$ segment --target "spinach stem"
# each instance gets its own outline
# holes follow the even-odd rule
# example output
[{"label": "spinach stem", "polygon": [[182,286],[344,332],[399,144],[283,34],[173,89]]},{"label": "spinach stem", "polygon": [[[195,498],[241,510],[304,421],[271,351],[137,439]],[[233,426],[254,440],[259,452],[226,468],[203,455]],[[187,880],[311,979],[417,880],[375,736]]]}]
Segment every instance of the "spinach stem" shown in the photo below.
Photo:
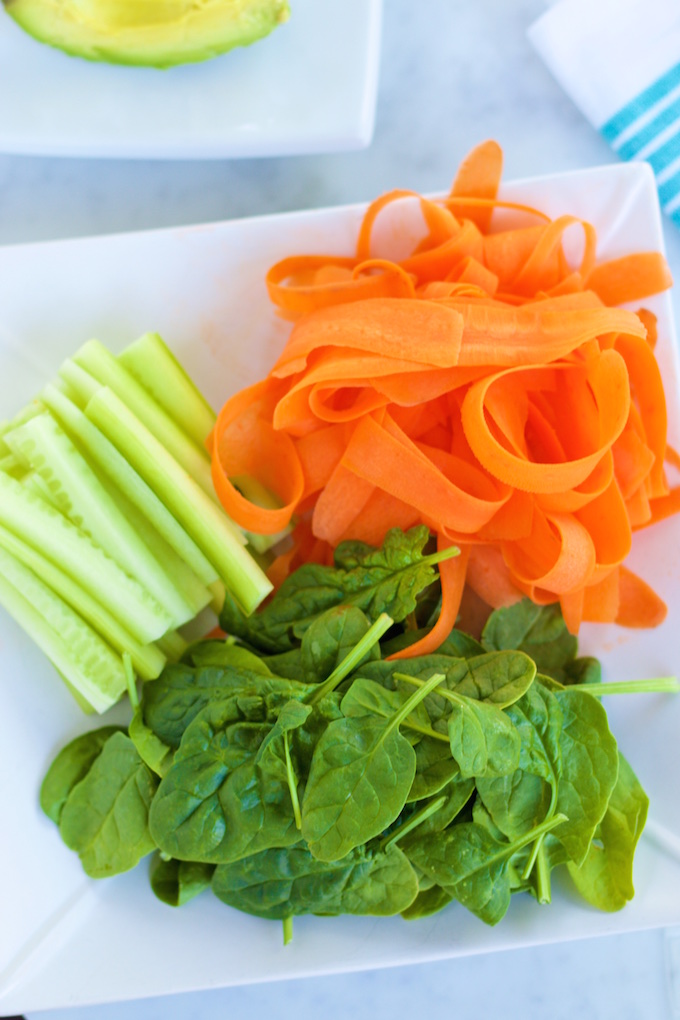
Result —
[{"label": "spinach stem", "polygon": [[454,544],[443,549],[424,557],[420,562],[422,564],[431,565],[433,566],[443,561],[454,557],[460,555],[460,549]]},{"label": "spinach stem", "polygon": [[[543,835],[541,835],[536,841],[534,845],[528,861],[522,874],[522,878],[526,881],[529,877],[536,861],[538,854],[542,847]],[[557,777],[555,777],[555,781],[552,785],[551,790],[551,801],[546,816],[546,821],[553,818],[557,804]]]},{"label": "spinach stem", "polygon": [[358,667],[366,655],[374,645],[392,625],[394,621],[386,613],[382,613],[371,626],[366,633],[340,662],[325,681],[303,700],[310,705],[315,705],[338,686],[342,681]]},{"label": "spinach stem", "polygon": [[535,827],[527,833],[512,842],[513,852],[516,852],[536,840],[542,839],[542,837],[563,822],[568,820],[568,817],[561,812],[547,819],[542,823]]},{"label": "spinach stem", "polygon": [[[395,673],[394,678],[400,681],[419,687],[424,686],[425,681],[407,674]],[[461,704],[461,697],[454,692],[447,689],[437,691],[438,695],[455,704]]]},{"label": "spinach stem", "polygon": [[551,901],[551,892],[550,871],[546,857],[545,846],[542,838],[541,838],[536,860],[537,878],[537,895],[539,904],[549,904]]},{"label": "spinach stem", "polygon": [[[413,693],[390,719],[385,731],[385,735],[397,728],[404,722],[416,706],[427,697],[427,695],[445,680],[445,675],[441,673],[435,673],[424,683],[423,687]],[[395,678],[399,678],[399,674],[395,674]]]},{"label": "spinach stem", "polygon": [[285,946],[291,943],[293,938],[293,915],[283,918],[283,944]]},{"label": "spinach stem", "polygon": [[382,851],[386,850],[400,839],[418,826],[443,806],[446,801],[446,796],[441,796],[430,802],[413,814],[387,837],[383,839],[379,845],[379,849]]},{"label": "spinach stem", "polygon": [[419,733],[449,744],[450,742],[448,736],[442,733],[437,732],[433,728],[422,725],[408,718],[403,723],[407,728]]},{"label": "spinach stem", "polygon": [[301,812],[297,789],[297,783],[292,763],[288,738],[288,731],[284,731],[283,735],[287,780],[292,803],[296,827],[301,831],[302,825]]},{"label": "spinach stem", "polygon": [[649,679],[629,681],[613,681],[601,683],[575,684],[566,686],[559,693],[584,692],[597,696],[612,694],[647,693],[675,693],[680,692],[680,683],[677,677],[670,676]]}]

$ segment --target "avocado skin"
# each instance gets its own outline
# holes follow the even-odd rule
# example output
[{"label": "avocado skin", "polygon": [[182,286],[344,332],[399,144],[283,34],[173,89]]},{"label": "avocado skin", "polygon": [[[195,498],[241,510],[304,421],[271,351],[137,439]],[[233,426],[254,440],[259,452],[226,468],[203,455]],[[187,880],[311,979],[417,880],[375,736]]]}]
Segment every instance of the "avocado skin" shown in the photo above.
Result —
[{"label": "avocado skin", "polygon": [[[146,23],[140,20],[131,25],[114,25],[107,17],[107,10],[112,8],[111,0],[23,0],[1,0],[7,12],[19,26],[38,41],[59,49],[70,55],[94,62],[163,68],[209,60],[234,48],[248,46],[264,37],[289,18],[289,0],[208,0],[198,4],[195,0],[167,0],[167,8],[185,8],[177,18],[155,18]],[[119,9],[134,8],[141,0],[118,0]],[[89,8],[87,20],[79,16],[83,8]],[[91,17],[101,13],[100,21]]]}]

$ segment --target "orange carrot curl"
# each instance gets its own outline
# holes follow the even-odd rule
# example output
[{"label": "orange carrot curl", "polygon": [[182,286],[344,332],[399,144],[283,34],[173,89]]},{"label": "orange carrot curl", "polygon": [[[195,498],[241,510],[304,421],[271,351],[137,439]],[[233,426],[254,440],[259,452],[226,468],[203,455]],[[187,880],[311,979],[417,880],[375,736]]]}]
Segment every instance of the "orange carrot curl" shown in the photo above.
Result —
[{"label": "orange carrot curl", "polygon": [[[680,510],[680,491],[669,491],[663,464],[679,460],[666,442],[666,404],[654,350],[657,322],[648,310],[635,314],[614,305],[639,301],[672,285],[665,259],[655,251],[597,263],[595,228],[568,215],[552,221],[537,209],[513,205],[526,219],[523,226],[493,231],[494,209],[511,205],[497,200],[503,153],[490,140],[476,148],[463,163],[448,196],[437,202],[397,190],[378,199],[366,210],[354,257],[292,256],[268,271],[267,288],[278,313],[294,323],[288,342],[266,378],[225,402],[211,439],[214,483],[227,512],[249,531],[273,534],[292,521],[294,544],[273,568],[277,581],[306,558],[327,561],[335,545],[348,538],[379,544],[388,528],[427,524],[441,548],[455,542],[462,554],[441,564],[442,610],[438,625],[408,653],[419,654],[436,647],[455,623],[465,583],[494,608],[526,595],[541,604],[559,601],[570,630],[576,633],[582,621],[616,622],[629,627],[655,626],[665,617],[665,606],[652,590],[624,566],[634,531]],[[423,235],[404,257],[377,257],[373,242],[378,222],[388,206],[416,199],[422,214]],[[230,479],[249,473],[278,495],[279,509],[264,509],[245,499]],[[584,252],[579,266],[569,265],[562,244],[564,232],[577,223],[584,234]]]}]

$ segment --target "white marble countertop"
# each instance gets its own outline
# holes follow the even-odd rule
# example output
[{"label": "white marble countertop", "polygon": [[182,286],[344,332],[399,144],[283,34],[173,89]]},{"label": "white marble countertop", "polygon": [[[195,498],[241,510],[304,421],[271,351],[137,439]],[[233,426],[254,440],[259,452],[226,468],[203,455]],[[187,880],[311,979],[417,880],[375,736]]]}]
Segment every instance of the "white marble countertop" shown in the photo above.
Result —
[{"label": "white marble countertop", "polygon": [[[526,40],[526,28],[545,8],[545,0],[385,0],[383,50],[375,137],[370,149],[357,153],[228,162],[138,162],[0,157],[0,244],[9,244],[192,223],[370,199],[382,191],[396,186],[423,191],[440,190],[448,185],[461,158],[476,142],[491,136],[503,144],[508,178],[598,165],[615,159],[609,149],[554,82]],[[673,998],[673,983],[677,978],[680,938],[673,932],[654,931],[405,968],[193,994],[134,1003],[37,1014],[47,1020],[211,1020],[227,1015],[233,1020],[254,1016],[339,1018],[408,1017],[424,1011],[455,1015],[457,1019],[558,1020],[579,1015],[595,1020],[680,1017],[680,1001]],[[669,222],[665,233],[671,266],[680,277],[680,235]]]}]

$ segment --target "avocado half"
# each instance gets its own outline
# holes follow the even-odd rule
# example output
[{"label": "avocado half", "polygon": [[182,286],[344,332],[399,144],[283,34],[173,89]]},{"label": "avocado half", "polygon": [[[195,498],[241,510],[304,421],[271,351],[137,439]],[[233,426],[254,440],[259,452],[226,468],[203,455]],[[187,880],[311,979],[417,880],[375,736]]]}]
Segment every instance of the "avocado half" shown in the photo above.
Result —
[{"label": "avocado half", "polygon": [[288,0],[2,0],[7,11],[22,28],[36,39],[73,55],[93,61],[164,68],[179,64],[204,61],[238,46],[247,46],[268,34],[289,17]]}]

